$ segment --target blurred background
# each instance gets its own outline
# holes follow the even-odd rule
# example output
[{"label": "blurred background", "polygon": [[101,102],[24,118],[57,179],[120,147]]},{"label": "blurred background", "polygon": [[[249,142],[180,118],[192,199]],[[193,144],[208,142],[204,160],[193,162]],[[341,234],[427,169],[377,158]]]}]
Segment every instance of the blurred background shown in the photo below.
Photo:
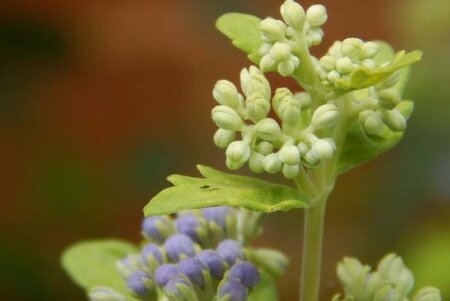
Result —
[{"label": "blurred background", "polygon": [[[213,145],[212,137],[215,127],[209,118],[214,102],[210,94],[215,81],[224,77],[237,82],[239,71],[249,64],[245,56],[216,31],[213,24],[218,15],[231,11],[249,12],[260,16],[277,15],[281,0],[146,0],[109,1],[93,0],[26,1],[2,0],[0,4],[0,146],[2,195],[0,202],[0,301],[85,300],[83,292],[73,285],[59,266],[59,256],[65,247],[79,240],[106,237],[121,237],[137,242],[143,207],[154,194],[168,185],[164,178],[174,172],[195,175],[195,163],[202,163],[224,169],[224,153]],[[334,40],[352,37],[387,40],[398,49],[423,49],[425,59],[416,66],[406,96],[415,100],[416,108],[403,141],[394,149],[376,160],[341,177],[329,205],[325,241],[322,295],[324,301],[340,289],[334,273],[336,262],[346,255],[355,256],[372,265],[387,252],[394,251],[405,257],[406,264],[415,272],[418,285],[434,285],[441,288],[446,298],[450,298],[450,61],[449,0],[322,0],[329,10],[329,20],[324,28],[326,35],[322,45],[312,51],[321,55]],[[288,274],[279,281],[281,300],[296,300],[301,242],[302,216],[300,210],[267,216],[264,235],[255,243],[281,249],[293,259]],[[272,76],[275,85],[292,85],[291,81]],[[308,6],[316,2],[306,0],[301,3]]]}]

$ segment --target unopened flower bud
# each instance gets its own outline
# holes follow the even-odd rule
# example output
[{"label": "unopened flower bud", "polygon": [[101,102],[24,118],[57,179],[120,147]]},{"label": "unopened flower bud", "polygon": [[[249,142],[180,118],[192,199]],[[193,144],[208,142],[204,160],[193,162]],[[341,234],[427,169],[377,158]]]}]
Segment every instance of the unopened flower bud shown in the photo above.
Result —
[{"label": "unopened flower bud", "polygon": [[288,179],[292,179],[296,177],[299,173],[299,168],[298,164],[294,165],[287,164],[283,164],[282,168],[282,172],[284,176]]},{"label": "unopened flower bud", "polygon": [[337,121],[339,114],[339,112],[337,106],[333,104],[326,104],[317,108],[313,114],[311,120],[311,125],[312,125],[314,129],[321,129],[331,127],[335,125]]},{"label": "unopened flower bud", "polygon": [[256,132],[257,136],[264,140],[273,141],[279,139],[279,138],[282,134],[281,129],[277,122],[274,119],[270,118],[266,118],[261,120],[256,124]]},{"label": "unopened flower bud", "polygon": [[365,67],[369,69],[370,70],[376,68],[376,63],[371,59],[364,59],[361,64]]},{"label": "unopened flower bud", "polygon": [[234,141],[227,147],[226,152],[226,158],[230,160],[241,166],[250,159],[251,151],[250,147],[246,142],[242,141]]},{"label": "unopened flower bud", "polygon": [[164,291],[166,295],[170,298],[176,300],[190,301],[191,300],[197,300],[197,296],[194,288],[192,284],[188,278],[180,274],[170,279],[164,287]]},{"label": "unopened flower bud", "polygon": [[298,124],[299,120],[300,120],[301,106],[300,102],[296,99],[292,97],[291,97],[285,101],[281,102],[281,103],[276,111],[277,114],[284,123],[294,126]]},{"label": "unopened flower bud", "polygon": [[298,150],[299,148],[300,156],[301,156],[305,155],[310,149],[306,142],[300,142],[297,146]]},{"label": "unopened flower bud", "polygon": [[175,223],[176,224],[176,228],[178,232],[187,236],[193,240],[194,241],[199,242],[200,238],[198,234],[198,231],[201,226],[200,222],[198,217],[195,216],[190,214],[186,214],[178,217]]},{"label": "unopened flower bud", "polygon": [[311,149],[305,154],[304,158],[307,164],[311,165],[312,166],[316,165],[319,161],[320,157],[319,159],[318,154]]},{"label": "unopened flower bud", "polygon": [[404,116],[397,110],[393,109],[395,110],[385,111],[383,118],[383,119],[386,124],[392,131],[399,132],[403,132],[406,128],[406,120]]},{"label": "unopened flower bud", "polygon": [[305,20],[305,12],[302,6],[294,1],[292,0],[286,0],[282,6],[281,5],[280,11],[281,15],[286,23],[286,24],[290,26],[296,30],[300,30],[303,28]]},{"label": "unopened flower bud", "polygon": [[283,40],[285,35],[286,30],[286,26],[282,21],[273,19],[274,18],[269,17],[261,21],[260,25],[260,29],[266,39],[267,40],[272,42],[279,41]]},{"label": "unopened flower bud", "polygon": [[283,275],[286,271],[289,264],[289,260],[286,255],[276,250],[270,249],[263,248],[259,249],[252,249],[248,251],[249,257],[251,261],[264,270],[277,277]]},{"label": "unopened flower bud", "polygon": [[364,123],[364,127],[367,133],[371,134],[372,135],[380,135],[384,132],[385,125],[381,116],[379,113],[375,113],[368,117]]},{"label": "unopened flower bud", "polygon": [[327,78],[330,82],[334,84],[336,81],[337,80],[341,77],[340,73],[335,70],[332,70],[332,71],[328,73]]},{"label": "unopened flower bud", "polygon": [[238,92],[236,86],[231,82],[227,80],[219,80],[216,84],[213,90],[213,96],[219,104],[228,106],[234,109],[238,109],[242,107],[242,99]]},{"label": "unopened flower bud", "polygon": [[374,111],[370,110],[364,110],[359,113],[358,119],[363,125],[367,119],[374,114],[377,114]]},{"label": "unopened flower bud", "polygon": [[380,87],[385,89],[390,88],[396,85],[399,81],[401,76],[401,72],[397,71],[391,76],[390,77],[379,84]]},{"label": "unopened flower bud", "polygon": [[281,42],[276,42],[272,47],[269,53],[272,58],[276,61],[278,62],[287,61],[289,58],[291,54],[291,48],[289,44]]},{"label": "unopened flower bud", "polygon": [[220,105],[213,108],[212,113],[212,118],[218,127],[223,129],[228,130],[236,131],[241,129],[243,122],[240,116],[235,110],[230,107],[224,105]]},{"label": "unopened flower bud", "polygon": [[271,71],[277,66],[277,62],[268,54],[263,56],[260,62],[260,69],[265,72]]},{"label": "unopened flower bud", "polygon": [[227,130],[223,129],[219,129],[215,132],[214,137],[214,142],[216,146],[223,149],[228,147],[228,145],[236,139],[236,132],[234,131]]},{"label": "unopened flower bud", "polygon": [[265,170],[264,169],[263,165],[264,155],[255,152],[254,154],[253,152],[249,160],[249,169],[256,173],[261,173]]},{"label": "unopened flower bud", "polygon": [[208,221],[213,222],[219,226],[223,229],[227,228],[226,227],[226,219],[228,215],[229,215],[231,210],[230,207],[224,206],[218,206],[214,207],[209,207],[201,209],[203,217]]},{"label": "unopened flower bud", "polygon": [[171,264],[164,264],[157,268],[155,272],[155,282],[160,286],[165,286],[169,280],[178,275],[179,271],[177,267],[175,265]]},{"label": "unopened flower bud", "polygon": [[308,45],[311,47],[312,46],[316,46],[320,44],[324,35],[322,28],[318,27],[314,28],[311,28],[308,33],[307,36]]},{"label": "unopened flower bud", "polygon": [[295,165],[299,163],[300,161],[300,155],[299,151],[297,147],[293,145],[285,145],[279,150],[278,154],[279,158],[283,163],[291,165]]},{"label": "unopened flower bud", "polygon": [[360,261],[355,258],[346,257],[337,265],[337,275],[340,281],[346,286],[350,285],[357,282],[360,277],[367,278],[368,273],[370,267],[362,265]]},{"label": "unopened flower bud", "polygon": [[164,216],[151,216],[153,217],[148,217],[143,220],[142,225],[142,234],[145,238],[160,242],[164,241],[164,239],[171,235],[174,231],[173,226],[169,218]]},{"label": "unopened flower bud", "polygon": [[425,287],[418,291],[414,297],[413,301],[440,301],[442,300],[441,295],[439,290],[433,287]]},{"label": "unopened flower bud", "polygon": [[166,240],[164,246],[167,253],[170,259],[174,262],[178,262],[182,256],[193,257],[195,254],[195,245],[193,240],[187,236],[183,234],[174,234]]},{"label": "unopened flower bud", "polygon": [[336,62],[336,68],[338,72],[342,74],[346,74],[350,73],[353,69],[353,63],[349,57],[345,57],[338,59]]},{"label": "unopened flower bud", "polygon": [[414,108],[414,103],[411,101],[402,101],[394,108],[397,110],[407,119],[411,115]]},{"label": "unopened flower bud", "polygon": [[293,61],[287,60],[289,61],[284,61],[279,63],[277,69],[278,73],[283,76],[285,77],[293,74],[295,70],[296,66],[296,65]]},{"label": "unopened flower bud", "polygon": [[389,110],[393,109],[401,100],[399,92],[394,88],[389,88],[391,89],[386,89],[379,91],[379,98],[380,96],[379,102],[382,107]]},{"label": "unopened flower bud", "polygon": [[90,301],[125,301],[128,299],[127,298],[118,292],[111,288],[107,287],[95,287],[90,290],[88,296]]},{"label": "unopened flower bud", "polygon": [[203,288],[204,282],[202,263],[197,259],[193,258],[186,258],[178,263],[178,268],[179,272],[186,276],[193,284],[198,286]]},{"label": "unopened flower bud", "polygon": [[256,149],[255,150],[259,153],[265,156],[271,154],[273,151],[273,146],[270,142],[264,141],[262,141],[256,145]]},{"label": "unopened flower bud", "polygon": [[367,58],[371,59],[375,57],[375,55],[379,52],[380,48],[380,47],[377,43],[373,42],[367,42],[363,44],[360,50],[360,55],[362,59],[367,59]]},{"label": "unopened flower bud", "polygon": [[324,160],[329,159],[333,156],[335,149],[335,145],[331,141],[333,140],[318,139],[312,146],[312,151],[317,155],[320,160]]},{"label": "unopened flower bud", "polygon": [[311,105],[312,101],[311,96],[309,93],[305,92],[299,92],[294,95],[295,99],[296,99],[299,101],[301,108],[301,109],[305,110],[309,108]]},{"label": "unopened flower bud", "polygon": [[247,97],[249,97],[255,93],[258,93],[268,101],[270,101],[271,91],[270,83],[269,83],[264,74],[264,73],[255,66],[251,66],[247,69],[245,68],[241,70],[240,76],[241,86],[242,90]]},{"label": "unopened flower bud", "polygon": [[310,25],[314,27],[317,27],[322,25],[326,22],[328,17],[327,14],[326,8],[322,5],[311,5],[307,10],[306,14],[306,18]]},{"label": "unopened flower bud", "polygon": [[133,272],[144,269],[145,263],[142,257],[137,254],[129,254],[124,258],[116,262],[116,267],[120,273],[124,278],[128,278]]},{"label": "unopened flower bud", "polygon": [[243,261],[245,262],[241,262],[234,264],[231,268],[229,277],[230,281],[237,281],[241,283],[244,287],[250,288],[254,287],[259,282],[260,276],[259,272],[253,264]]},{"label": "unopened flower bud", "polygon": [[402,301],[401,298],[400,294],[390,285],[385,285],[385,286],[378,290],[375,294],[373,301]]},{"label": "unopened flower bud", "polygon": [[246,101],[246,108],[248,116],[255,122],[257,122],[262,119],[267,117],[268,114],[270,110],[270,102],[259,93],[253,93]]},{"label": "unopened flower bud", "polygon": [[333,58],[335,57],[328,55],[324,55],[319,61],[320,65],[324,70],[329,72],[335,69],[336,67],[336,58]]},{"label": "unopened flower bud", "polygon": [[144,262],[150,263],[153,261],[155,261],[160,264],[163,263],[164,257],[159,245],[152,243],[148,243],[150,244],[145,245],[141,252]]},{"label": "unopened flower bud", "polygon": [[275,93],[272,99],[272,104],[275,110],[278,110],[280,104],[290,99],[293,95],[291,91],[287,88],[280,88],[276,89]]},{"label": "unopened flower bud", "polygon": [[225,272],[226,264],[223,258],[218,255],[218,253],[212,250],[202,250],[195,258],[198,260],[210,271],[212,277],[216,278],[217,279],[221,279],[223,276]]},{"label": "unopened flower bud", "polygon": [[239,282],[237,281],[227,281],[224,283],[219,288],[218,301],[224,301],[222,300],[233,301],[246,301],[247,299],[248,293],[248,289]]},{"label": "unopened flower bud", "polygon": [[222,257],[229,265],[233,265],[238,259],[244,259],[244,256],[241,243],[235,240],[228,239],[223,241],[218,245],[216,250],[218,255]]},{"label": "unopened flower bud", "polygon": [[135,295],[138,297],[143,298],[150,296],[155,288],[153,281],[147,273],[143,271],[136,271],[129,276],[127,280],[127,286],[130,291]]},{"label": "unopened flower bud", "polygon": [[279,172],[281,169],[282,163],[279,158],[278,155],[279,154],[270,154],[266,156],[263,161],[264,170],[268,173],[269,173],[273,174]]},{"label": "unopened flower bud", "polygon": [[343,55],[348,57],[352,59],[357,59],[359,56],[360,50],[363,45],[364,44],[362,40],[357,38],[346,38],[342,43],[342,51]]}]

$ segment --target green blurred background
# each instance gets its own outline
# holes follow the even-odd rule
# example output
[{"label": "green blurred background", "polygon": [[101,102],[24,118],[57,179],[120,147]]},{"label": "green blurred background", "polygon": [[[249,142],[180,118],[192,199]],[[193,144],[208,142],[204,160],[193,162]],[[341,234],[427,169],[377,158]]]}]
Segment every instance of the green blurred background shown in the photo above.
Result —
[{"label": "green blurred background", "polygon": [[[2,195],[0,203],[0,301],[85,300],[83,292],[73,285],[59,266],[59,256],[65,247],[78,240],[105,237],[123,237],[137,242],[143,207],[152,195],[167,185],[164,178],[172,172],[195,174],[195,163],[203,163],[224,169],[224,153],[213,146],[212,137],[215,128],[210,120],[210,110],[214,104],[210,93],[216,79],[225,78],[236,81],[241,68],[250,65],[245,57],[214,29],[213,22],[220,14],[230,11],[251,12],[260,16],[276,15],[281,1],[241,0],[147,0],[109,1],[93,0],[25,1],[3,0],[0,4],[0,146]],[[450,299],[450,25],[449,20],[450,4],[448,0],[329,0],[321,2],[328,7],[330,19],[324,28],[326,33],[323,45],[314,49],[313,53],[322,54],[334,40],[351,36],[387,40],[398,49],[423,49],[425,59],[415,67],[406,95],[415,100],[416,108],[405,137],[399,146],[371,163],[352,171],[340,179],[330,202],[326,229],[322,294],[325,301],[339,289],[334,272],[335,263],[344,255],[356,256],[372,264],[389,251],[399,252],[416,275],[418,285],[437,285]],[[302,217],[300,211],[268,215],[264,235],[255,243],[282,249],[293,259],[288,275],[279,280],[282,300],[296,300]],[[276,85],[287,84],[292,87],[292,82],[272,76]],[[304,0],[302,4],[308,6],[316,2]]]}]

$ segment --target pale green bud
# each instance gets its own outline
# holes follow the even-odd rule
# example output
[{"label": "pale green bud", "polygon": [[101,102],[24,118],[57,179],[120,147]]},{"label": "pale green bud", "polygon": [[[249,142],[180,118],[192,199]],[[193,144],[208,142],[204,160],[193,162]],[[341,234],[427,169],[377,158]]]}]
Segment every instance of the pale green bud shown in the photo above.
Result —
[{"label": "pale green bud", "polygon": [[266,156],[263,161],[264,170],[268,173],[274,174],[280,171],[282,164],[277,154],[270,154]]},{"label": "pale green bud", "polygon": [[303,28],[305,20],[305,12],[302,6],[294,1],[292,0],[286,0],[282,6],[281,5],[280,11],[281,15],[286,23],[288,25],[297,30],[301,30]]},{"label": "pale green bud", "polygon": [[383,119],[385,123],[392,131],[399,132],[403,132],[406,128],[406,120],[404,116],[397,110],[393,109],[395,110],[385,111],[383,118]]},{"label": "pale green bud", "polygon": [[273,145],[270,143],[266,141],[263,141],[256,145],[256,146],[255,150],[259,153],[260,153],[265,156],[271,154],[273,151]]},{"label": "pale green bud", "polygon": [[268,54],[263,56],[260,62],[260,69],[265,72],[270,71],[276,67],[277,62]]},{"label": "pale green bud", "polygon": [[328,72],[334,70],[336,66],[336,59],[332,56],[328,55],[324,55],[319,61],[321,67]]},{"label": "pale green bud", "polygon": [[260,22],[260,29],[262,32],[265,38],[269,41],[275,42],[276,41],[280,41],[284,39],[286,30],[286,26],[282,21],[273,19],[274,18],[268,17]]},{"label": "pale green bud", "polygon": [[440,301],[442,300],[441,295],[439,290],[433,287],[426,287],[419,290],[414,297],[413,301]]},{"label": "pale green bud", "polygon": [[311,124],[312,126],[315,130],[320,129],[331,127],[335,125],[337,121],[339,114],[339,112],[337,106],[333,104],[326,104],[317,108],[313,114],[311,120]]},{"label": "pale green bud", "polygon": [[396,288],[399,292],[402,297],[406,297],[411,291],[414,285],[414,280],[412,272],[410,271],[406,268],[404,268],[397,277],[396,282],[395,280],[396,286]]},{"label": "pale green bud", "polygon": [[242,98],[239,93],[235,85],[231,82],[227,80],[219,80],[216,84],[213,90],[213,96],[219,104],[228,106],[235,109],[238,109],[242,107]]},{"label": "pale green bud", "polygon": [[320,160],[324,160],[329,159],[333,156],[335,149],[335,145],[333,141],[331,140],[320,139],[313,143],[311,150],[317,155],[317,156]]},{"label": "pale green bud", "polygon": [[291,48],[289,44],[281,42],[276,42],[272,47],[269,53],[269,54],[274,60],[279,62],[288,60],[290,58],[291,52]]},{"label": "pale green bud", "polygon": [[360,50],[363,45],[364,44],[362,40],[357,38],[346,38],[342,43],[342,52],[344,56],[347,56],[351,58],[358,58],[360,51]]},{"label": "pale green bud", "polygon": [[318,156],[312,149],[305,154],[304,158],[306,162],[310,165],[316,165],[319,161],[320,158]]},{"label": "pale green bud", "polygon": [[396,279],[400,273],[405,267],[403,262],[401,258],[395,254],[392,253],[387,255],[379,262],[377,270],[385,277],[389,278],[390,279]]},{"label": "pale green bud", "polygon": [[253,95],[249,97],[246,101],[246,108],[248,116],[255,122],[257,122],[262,119],[267,117],[268,114],[270,110],[270,102],[261,95],[263,94],[258,93],[254,93]]},{"label": "pale green bud", "polygon": [[310,25],[314,27],[317,27],[322,25],[326,22],[328,17],[327,14],[326,8],[322,5],[311,5],[307,10],[306,14],[306,18]]},{"label": "pale green bud", "polygon": [[248,97],[255,93],[259,93],[270,102],[271,92],[271,88],[269,82],[264,75],[264,73],[254,66],[251,66],[249,69],[243,68],[240,74],[241,87],[244,94]]},{"label": "pale green bud", "polygon": [[393,88],[388,88],[390,89],[384,89],[380,91],[379,92],[379,104],[384,108],[389,110],[394,108],[401,100],[400,95],[397,89]]},{"label": "pale green bud", "polygon": [[287,88],[280,88],[276,89],[275,93],[272,99],[272,106],[273,106],[275,110],[277,110],[281,103],[289,99],[294,96],[293,95],[292,92]]},{"label": "pale green bud", "polygon": [[336,61],[336,68],[338,72],[342,74],[347,74],[349,73],[354,69],[352,60],[348,57],[344,57],[339,59]]},{"label": "pale green bud", "polygon": [[340,41],[335,41],[331,47],[329,48],[328,53],[331,56],[337,58],[339,58],[343,56],[342,51],[342,42]]},{"label": "pale green bud", "polygon": [[256,173],[261,173],[264,171],[263,160],[264,162],[264,157],[262,154],[253,152],[249,160],[249,169]]},{"label": "pale green bud", "polygon": [[277,70],[279,74],[285,77],[293,74],[295,70],[295,64],[294,62],[289,60],[290,61],[284,61],[278,64]]},{"label": "pale green bud", "polygon": [[299,121],[300,120],[301,106],[299,102],[294,98],[292,98],[287,101],[282,102],[278,108],[276,112],[277,114],[284,123],[295,126]]},{"label": "pale green bud", "polygon": [[282,172],[285,178],[286,177],[288,179],[292,179],[298,176],[300,169],[299,170],[299,165],[295,165],[283,164],[282,168]]},{"label": "pale green bud", "polygon": [[377,53],[379,52],[380,48],[380,47],[377,43],[373,42],[365,42],[361,47],[360,51],[360,55],[362,59],[370,58],[370,59],[374,58]]},{"label": "pale green bud", "polygon": [[88,296],[90,301],[125,301],[128,299],[127,298],[118,292],[111,288],[107,287],[94,287],[89,291]]},{"label": "pale green bud", "polygon": [[282,253],[276,250],[263,248],[261,249],[249,249],[246,254],[250,261],[254,263],[259,267],[261,267],[272,275],[277,276],[282,276],[286,271],[289,263],[289,259]]},{"label": "pale green bud", "polygon": [[385,125],[381,116],[379,113],[375,113],[368,117],[364,123],[364,127],[367,133],[374,135],[380,135],[383,133]]},{"label": "pale green bud", "polygon": [[373,296],[383,282],[383,280],[379,272],[373,272],[367,275],[366,275],[365,279],[363,278],[364,281],[362,282],[364,286],[364,290],[363,294],[365,298],[364,299],[372,300]]},{"label": "pale green bud", "polygon": [[340,73],[335,70],[334,70],[330,72],[329,72],[327,76],[327,78],[331,83],[335,83],[335,81],[341,77]]},{"label": "pale green bud", "polygon": [[300,156],[304,156],[310,149],[306,143],[304,142],[300,142],[297,146],[298,150],[299,148]]},{"label": "pale green bud", "polygon": [[371,59],[364,59],[361,64],[365,67],[369,69],[369,70],[372,69],[376,68],[376,63]]},{"label": "pale green bud", "polygon": [[414,108],[414,104],[412,101],[408,101],[404,100],[405,101],[401,101],[395,108],[397,110],[403,115],[406,119],[410,117]]},{"label": "pale green bud", "polygon": [[213,108],[212,113],[212,118],[218,127],[223,129],[235,131],[240,130],[243,124],[242,119],[236,111],[229,107],[224,105],[220,105]]},{"label": "pale green bud", "polygon": [[258,51],[261,56],[263,56],[269,53],[269,52],[273,45],[270,43],[263,43],[259,49]]},{"label": "pale green bud", "polygon": [[361,112],[360,111],[358,118],[360,122],[364,124],[367,119],[374,114],[377,114],[374,111],[370,110],[365,110]]},{"label": "pale green bud", "polygon": [[234,131],[227,130],[223,129],[219,129],[215,132],[214,137],[214,144],[220,148],[227,148],[229,144],[235,140],[236,136],[236,132]]},{"label": "pale green bud", "polygon": [[305,92],[299,92],[294,95],[295,99],[296,99],[299,101],[301,108],[305,110],[309,108],[311,105],[312,101],[311,96],[309,93]]},{"label": "pale green bud", "polygon": [[226,157],[233,162],[240,165],[241,166],[250,159],[251,151],[250,147],[246,142],[242,141],[234,141],[227,147],[226,152]]},{"label": "pale green bud", "polygon": [[278,124],[274,119],[270,118],[266,118],[261,120],[256,124],[256,132],[257,136],[264,140],[273,141],[279,139],[282,134],[280,126]]},{"label": "pale green bud", "polygon": [[337,265],[337,275],[340,281],[346,286],[348,286],[353,283],[357,281],[359,278],[367,276],[369,269],[367,266],[362,265],[360,261],[355,258],[346,257]]},{"label": "pale green bud", "polygon": [[390,285],[386,285],[377,291],[374,296],[373,301],[402,301],[401,298],[400,294]]},{"label": "pale green bud", "polygon": [[299,163],[300,161],[300,153],[297,147],[293,145],[285,145],[279,150],[278,154],[279,158],[283,163],[291,165],[295,165]]},{"label": "pale green bud", "polygon": [[226,159],[226,165],[228,169],[232,170],[236,170],[242,167],[245,162],[244,163],[240,162],[232,161],[231,159],[227,158]]},{"label": "pale green bud", "polygon": [[313,28],[308,31],[307,37],[307,41],[309,46],[315,46],[319,45],[322,41],[324,34],[323,30],[319,27],[315,28]]}]

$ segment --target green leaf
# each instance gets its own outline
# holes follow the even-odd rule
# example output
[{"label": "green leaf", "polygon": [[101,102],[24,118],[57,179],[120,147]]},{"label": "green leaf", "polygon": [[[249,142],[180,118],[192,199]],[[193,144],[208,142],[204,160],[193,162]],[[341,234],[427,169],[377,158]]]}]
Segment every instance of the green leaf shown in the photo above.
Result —
[{"label": "green leaf", "polygon": [[264,273],[261,273],[261,278],[259,284],[253,289],[249,295],[248,300],[249,301],[277,301],[278,297],[276,285],[272,277]]},{"label": "green leaf", "polygon": [[154,215],[164,215],[174,213],[181,210],[192,209],[224,205],[240,207],[255,211],[266,212],[272,212],[280,210],[285,211],[296,208],[303,208],[307,207],[307,201],[306,196],[295,189],[284,185],[276,184],[261,180],[249,177],[227,174],[206,166],[197,166],[204,178],[197,178],[178,175],[172,175],[167,179],[176,186],[167,188],[156,195],[147,205],[144,209],[145,216]]},{"label": "green leaf", "polygon": [[246,14],[238,13],[227,13],[218,18],[216,25],[217,29],[232,40],[232,44],[241,50],[247,53],[249,58],[255,63],[258,64],[260,60],[260,56],[258,51],[263,42],[261,38],[261,33],[259,29],[259,25],[261,21],[258,17]]},{"label": "green leaf", "polygon": [[90,241],[78,243],[68,248],[62,256],[62,265],[65,270],[76,283],[87,291],[94,287],[103,286],[109,287],[114,289],[125,296],[130,300],[137,300],[128,293],[125,282],[119,273],[116,267],[116,262],[130,253],[137,253],[136,247],[129,243],[123,241],[112,239],[108,240],[104,240]]},{"label": "green leaf", "polygon": [[[394,52],[390,46],[386,43],[381,41],[376,41],[380,46],[380,51],[374,59],[377,65],[388,62],[391,62],[385,66],[369,69],[364,66],[361,66],[352,71],[348,79],[338,79],[336,82],[336,88],[343,91],[347,91],[363,89],[377,84],[389,78],[392,74],[401,69],[409,66],[421,60],[422,52],[417,50],[407,53],[404,51],[397,52],[394,56]],[[399,86],[400,89],[404,86],[405,80],[403,80]]]}]

